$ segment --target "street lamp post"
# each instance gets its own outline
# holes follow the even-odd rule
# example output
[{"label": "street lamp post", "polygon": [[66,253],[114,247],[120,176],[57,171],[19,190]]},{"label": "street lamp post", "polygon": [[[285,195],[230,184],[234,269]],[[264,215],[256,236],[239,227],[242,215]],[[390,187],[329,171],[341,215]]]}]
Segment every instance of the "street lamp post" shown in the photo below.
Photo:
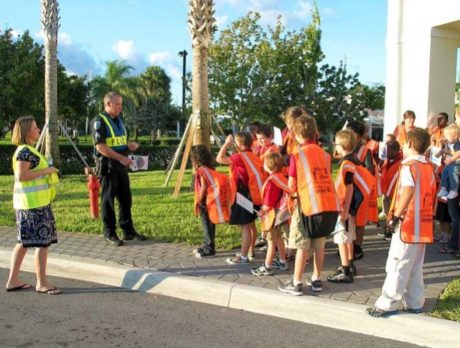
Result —
[{"label": "street lamp post", "polygon": [[178,52],[179,56],[183,58],[183,65],[182,84],[182,106],[183,122],[185,122],[186,118],[186,59],[188,52],[185,50]]}]

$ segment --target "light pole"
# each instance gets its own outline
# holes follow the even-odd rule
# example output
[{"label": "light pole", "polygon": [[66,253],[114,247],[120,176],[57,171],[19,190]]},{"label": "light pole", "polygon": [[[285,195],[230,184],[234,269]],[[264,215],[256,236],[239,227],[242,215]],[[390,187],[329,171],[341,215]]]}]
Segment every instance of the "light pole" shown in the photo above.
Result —
[{"label": "light pole", "polygon": [[186,115],[186,59],[188,52],[185,50],[178,52],[179,56],[183,58],[183,65],[182,84],[182,107],[183,121],[185,125]]}]

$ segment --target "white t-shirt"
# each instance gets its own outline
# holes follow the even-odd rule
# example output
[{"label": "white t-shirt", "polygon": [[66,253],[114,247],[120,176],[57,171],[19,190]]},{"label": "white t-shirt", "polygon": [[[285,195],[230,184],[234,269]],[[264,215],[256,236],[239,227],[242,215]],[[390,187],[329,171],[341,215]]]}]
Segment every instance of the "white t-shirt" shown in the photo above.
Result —
[{"label": "white t-shirt", "polygon": [[[401,187],[414,187],[415,183],[410,170],[410,166],[406,166],[404,165],[401,167],[400,176],[400,181]],[[414,160],[418,161],[422,163],[426,163],[426,159],[425,156],[421,155],[414,155],[404,159],[401,163],[402,164],[408,163],[409,162]]]}]

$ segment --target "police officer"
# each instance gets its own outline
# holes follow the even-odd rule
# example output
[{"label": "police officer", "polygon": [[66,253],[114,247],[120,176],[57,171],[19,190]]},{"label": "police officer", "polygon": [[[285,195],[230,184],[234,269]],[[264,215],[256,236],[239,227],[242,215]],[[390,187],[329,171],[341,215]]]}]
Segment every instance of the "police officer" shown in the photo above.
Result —
[{"label": "police officer", "polygon": [[128,152],[137,150],[139,146],[136,142],[127,142],[127,134],[121,118],[122,106],[122,96],[115,92],[109,92],[104,97],[104,112],[95,117],[92,124],[93,141],[95,145],[96,173],[100,177],[102,191],[101,196],[101,205],[103,224],[104,239],[109,243],[115,246],[120,246],[125,243],[117,237],[116,230],[116,219],[114,207],[114,198],[117,198],[119,205],[119,217],[118,222],[123,232],[123,240],[136,240],[141,241],[146,240],[146,237],[136,232],[134,228],[131,214],[132,198],[128,173],[128,167],[133,161],[127,157]]}]

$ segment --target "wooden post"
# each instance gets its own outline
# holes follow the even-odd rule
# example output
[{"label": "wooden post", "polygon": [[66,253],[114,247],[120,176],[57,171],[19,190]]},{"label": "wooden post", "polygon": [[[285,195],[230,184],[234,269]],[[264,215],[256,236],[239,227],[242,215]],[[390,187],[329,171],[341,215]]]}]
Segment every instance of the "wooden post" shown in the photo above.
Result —
[{"label": "wooden post", "polygon": [[186,144],[182,160],[181,165],[176,183],[175,189],[173,195],[173,199],[178,197],[185,172],[188,159],[193,143],[193,139],[197,128],[197,123],[200,118],[200,111],[198,110],[194,112],[192,118],[192,122],[190,126],[190,130],[188,135]]}]

